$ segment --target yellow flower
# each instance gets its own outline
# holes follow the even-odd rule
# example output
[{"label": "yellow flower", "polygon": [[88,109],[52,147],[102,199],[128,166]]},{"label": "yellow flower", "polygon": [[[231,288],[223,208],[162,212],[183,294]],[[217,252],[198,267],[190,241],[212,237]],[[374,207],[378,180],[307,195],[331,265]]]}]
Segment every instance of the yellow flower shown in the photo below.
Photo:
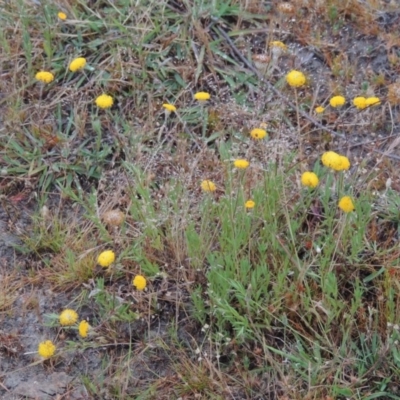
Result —
[{"label": "yellow flower", "polygon": [[133,286],[135,286],[137,290],[142,291],[146,288],[147,283],[145,277],[144,277],[141,275],[136,275],[133,280],[132,282]]},{"label": "yellow flower", "polygon": [[84,68],[86,64],[86,59],[83,57],[79,57],[72,60],[72,61],[69,65],[69,67],[70,71],[75,72],[79,70]]},{"label": "yellow flower", "polygon": [[356,97],[353,99],[353,103],[357,108],[361,110],[367,107],[366,103],[366,99],[367,98],[359,96],[361,97]]},{"label": "yellow flower", "polygon": [[98,256],[97,263],[101,266],[105,268],[109,267],[115,260],[115,253],[111,250],[108,250],[104,251]]},{"label": "yellow flower", "polygon": [[292,70],[287,74],[286,79],[287,83],[292,87],[300,87],[304,85],[306,81],[305,75],[301,72],[300,71]]},{"label": "yellow flower", "polygon": [[344,170],[348,170],[350,167],[350,163],[349,159],[345,156],[339,155],[339,158],[336,164],[335,165],[334,169],[338,171]]},{"label": "yellow flower", "polygon": [[331,151],[327,151],[322,155],[321,160],[324,166],[335,169],[334,167],[339,164],[340,160],[340,155],[335,152]]},{"label": "yellow flower", "polygon": [[201,187],[203,191],[208,192],[214,192],[216,189],[216,185],[210,180],[203,180],[201,183]]},{"label": "yellow flower", "polygon": [[78,318],[78,314],[74,310],[70,309],[65,309],[64,312],[63,310],[59,316],[59,318],[60,324],[63,326],[69,326],[73,325],[77,322]]},{"label": "yellow flower", "polygon": [[351,197],[347,196],[345,196],[341,198],[338,204],[339,208],[345,212],[348,213],[354,210],[355,208],[352,200]]},{"label": "yellow flower", "polygon": [[98,96],[95,101],[96,105],[100,108],[107,109],[105,108],[109,108],[113,105],[113,101],[114,102],[112,97],[106,94],[101,94],[103,95]]},{"label": "yellow flower", "polygon": [[321,106],[319,106],[315,108],[315,112],[318,114],[320,114],[324,112],[325,108]]},{"label": "yellow flower", "polygon": [[247,160],[243,159],[238,159],[234,161],[234,166],[239,169],[244,169],[248,168],[249,164],[249,162]]},{"label": "yellow flower", "polygon": [[48,340],[40,343],[39,342],[38,350],[38,354],[44,358],[49,358],[54,355],[56,348],[52,341]]},{"label": "yellow flower", "polygon": [[78,327],[79,333],[79,335],[83,338],[87,337],[90,326],[88,322],[86,320],[82,320],[79,324],[79,329]]},{"label": "yellow flower", "polygon": [[282,49],[283,50],[287,50],[287,47],[283,42],[279,41],[271,41],[269,44],[269,46],[273,48],[274,47],[278,47]]},{"label": "yellow flower", "polygon": [[345,97],[341,96],[335,96],[330,99],[330,105],[335,108],[344,105],[346,101]]},{"label": "yellow flower", "polygon": [[164,109],[168,112],[176,112],[176,107],[174,105],[166,103],[165,103],[162,105]]},{"label": "yellow flower", "polygon": [[195,99],[199,101],[206,101],[210,99],[210,94],[206,92],[197,92],[196,94],[195,92],[194,99]]},{"label": "yellow flower", "polygon": [[306,171],[308,172],[304,172],[301,177],[301,183],[305,186],[309,187],[314,188],[318,185],[319,181],[318,176],[313,172],[312,172]]},{"label": "yellow flower", "polygon": [[251,137],[257,140],[263,139],[267,134],[267,133],[264,129],[258,128],[254,129],[250,132]]},{"label": "yellow flower", "polygon": [[40,81],[45,83],[49,83],[53,81],[54,80],[54,76],[51,72],[45,71],[40,71],[36,73],[35,78]]},{"label": "yellow flower", "polygon": [[373,106],[381,104],[381,102],[379,98],[377,97],[370,97],[366,99],[366,106]]},{"label": "yellow flower", "polygon": [[64,20],[63,21],[67,19],[67,15],[63,12],[58,12],[58,13],[57,15],[60,20]]},{"label": "yellow flower", "polygon": [[251,209],[255,207],[255,202],[252,200],[247,200],[245,203],[245,208],[247,209]]}]

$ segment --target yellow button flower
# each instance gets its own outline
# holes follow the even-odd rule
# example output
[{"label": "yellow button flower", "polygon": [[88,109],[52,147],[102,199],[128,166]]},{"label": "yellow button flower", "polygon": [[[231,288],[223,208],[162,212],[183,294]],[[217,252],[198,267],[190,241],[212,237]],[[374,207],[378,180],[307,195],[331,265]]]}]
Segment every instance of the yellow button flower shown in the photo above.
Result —
[{"label": "yellow button flower", "polygon": [[141,275],[136,275],[133,280],[132,282],[133,286],[135,286],[137,290],[142,291],[146,288],[147,284],[146,278]]},{"label": "yellow button flower", "polygon": [[98,256],[97,263],[101,266],[105,268],[109,267],[115,260],[115,253],[111,250],[108,250],[104,251]]},{"label": "yellow button flower", "polygon": [[195,92],[194,99],[195,99],[199,101],[205,101],[209,100],[211,96],[210,95],[208,92],[197,92],[196,94]]},{"label": "yellow button flower", "polygon": [[41,357],[45,358],[49,358],[54,355],[55,351],[56,351],[56,347],[53,343],[52,341],[48,340],[40,343],[39,344],[38,349],[38,353]]},{"label": "yellow button flower", "polygon": [[203,191],[208,192],[214,192],[216,189],[216,185],[210,180],[203,180],[201,183],[201,187]]},{"label": "yellow button flower", "polygon": [[74,310],[70,309],[64,309],[59,316],[59,320],[61,325],[64,326],[69,326],[73,325],[77,322],[78,318],[78,314]]},{"label": "yellow button flower", "polygon": [[248,168],[249,164],[249,162],[247,160],[243,159],[238,159],[234,161],[234,166],[239,169],[244,169]]},{"label": "yellow button flower", "polygon": [[341,96],[335,96],[330,99],[330,105],[335,108],[339,107],[344,105],[346,101],[345,97]]},{"label": "yellow button flower", "polygon": [[71,62],[69,65],[69,67],[70,71],[75,72],[79,70],[84,68],[86,64],[86,59],[83,57],[78,57],[71,61]]},{"label": "yellow button flower", "polygon": [[324,166],[334,169],[338,164],[340,161],[340,155],[335,152],[331,151],[327,151],[322,155],[321,160]]},{"label": "yellow button flower", "polygon": [[354,106],[361,110],[367,107],[366,102],[366,98],[361,96],[353,98],[353,102]]},{"label": "yellow button flower", "polygon": [[315,112],[318,114],[320,114],[324,112],[325,108],[321,106],[319,106],[315,108]]},{"label": "yellow button flower", "polygon": [[348,170],[350,167],[350,163],[349,159],[345,156],[339,155],[339,159],[337,161],[334,166],[334,169],[338,171],[344,170]]},{"label": "yellow button flower", "polygon": [[63,21],[67,19],[67,15],[63,12],[58,12],[58,13],[57,15],[60,20],[64,20]]},{"label": "yellow button flower", "polygon": [[174,105],[167,103],[165,103],[162,105],[164,109],[168,112],[176,112],[176,107]]},{"label": "yellow button flower", "polygon": [[255,202],[252,200],[247,200],[245,203],[245,208],[247,209],[251,209],[255,207]]},{"label": "yellow button flower", "polygon": [[40,71],[36,73],[35,78],[40,81],[45,83],[49,83],[53,81],[54,80],[54,76],[51,72],[45,71]]},{"label": "yellow button flower", "polygon": [[114,102],[112,97],[106,94],[102,94],[96,98],[95,102],[98,107],[104,109],[109,108],[113,105],[113,101]]},{"label": "yellow button flower", "polygon": [[306,80],[305,75],[301,72],[296,70],[292,70],[287,74],[286,79],[287,83],[292,87],[299,87],[303,86],[306,82]]},{"label": "yellow button flower", "polygon": [[251,137],[257,140],[263,139],[267,134],[267,133],[264,129],[258,128],[254,129],[250,132]]},{"label": "yellow button flower", "polygon": [[301,177],[301,183],[305,186],[309,187],[314,188],[318,185],[319,181],[319,179],[317,175],[313,172],[306,171],[308,172],[304,172]]},{"label": "yellow button flower", "polygon": [[381,104],[381,102],[379,98],[377,97],[368,97],[366,100],[366,106],[373,106]]},{"label": "yellow button flower", "polygon": [[345,196],[341,198],[338,204],[339,208],[345,212],[348,213],[354,210],[355,208],[352,200],[351,197],[347,196]]},{"label": "yellow button flower", "polygon": [[283,50],[287,50],[287,47],[283,42],[279,41],[271,41],[269,44],[269,45],[271,48],[276,47],[281,48]]},{"label": "yellow button flower", "polygon": [[90,326],[89,324],[86,320],[82,320],[79,324],[79,329],[78,327],[79,334],[82,338],[86,338],[88,334],[89,328],[90,330]]}]

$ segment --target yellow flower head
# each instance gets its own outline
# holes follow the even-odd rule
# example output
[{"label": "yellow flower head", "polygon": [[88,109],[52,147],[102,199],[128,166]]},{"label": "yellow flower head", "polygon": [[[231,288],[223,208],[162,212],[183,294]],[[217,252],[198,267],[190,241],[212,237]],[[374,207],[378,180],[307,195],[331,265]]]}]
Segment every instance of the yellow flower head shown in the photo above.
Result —
[{"label": "yellow flower head", "polygon": [[267,133],[264,129],[258,128],[254,129],[250,132],[251,137],[257,140],[263,139],[267,134]]},{"label": "yellow flower head", "polygon": [[244,169],[248,168],[249,164],[249,162],[247,160],[243,159],[238,159],[234,161],[234,166],[239,169]]},{"label": "yellow flower head", "polygon": [[377,97],[368,97],[366,100],[366,106],[373,106],[381,104],[381,102],[379,98]]},{"label": "yellow flower head", "polygon": [[327,151],[322,155],[321,160],[324,166],[335,169],[334,167],[340,162],[340,155],[335,152],[331,151]]},{"label": "yellow flower head", "polygon": [[105,268],[109,267],[115,260],[115,253],[111,250],[108,250],[104,251],[98,256],[97,263],[101,266]]},{"label": "yellow flower head", "polygon": [[330,99],[330,105],[335,108],[339,107],[344,105],[346,101],[345,97],[341,96],[335,96]]},{"label": "yellow flower head", "polygon": [[136,275],[133,280],[132,283],[134,285],[137,290],[142,291],[146,288],[147,282],[145,278],[141,275]]},{"label": "yellow flower head", "polygon": [[84,68],[86,64],[86,59],[83,57],[79,57],[72,60],[72,61],[69,65],[69,67],[70,71],[75,72],[79,70]]},{"label": "yellow flower head", "polygon": [[176,112],[176,107],[174,105],[167,103],[165,103],[162,105],[164,109],[168,112]]},{"label": "yellow flower head", "polygon": [[364,97],[359,96],[354,98],[353,101],[354,106],[361,110],[367,107],[366,102],[366,98]]},{"label": "yellow flower head", "polygon": [[40,343],[39,344],[38,349],[38,353],[41,357],[45,358],[49,358],[54,355],[55,351],[56,351],[56,347],[53,343],[52,341],[48,340]]},{"label": "yellow flower head", "polygon": [[287,50],[287,47],[283,42],[279,41],[271,41],[269,44],[270,47],[272,48],[277,47],[283,50]]},{"label": "yellow flower head", "polygon": [[325,108],[321,106],[319,106],[315,108],[315,112],[318,114],[320,114],[324,112]]},{"label": "yellow flower head", "polygon": [[351,197],[347,196],[345,196],[341,198],[338,204],[339,208],[345,212],[348,213],[354,210],[355,208],[352,200]]},{"label": "yellow flower head", "polygon": [[79,324],[79,329],[78,327],[79,334],[82,338],[86,338],[88,334],[89,328],[90,330],[90,326],[89,324],[86,320],[82,320]]},{"label": "yellow flower head", "polygon": [[40,81],[45,83],[49,83],[53,81],[54,80],[54,76],[51,72],[45,71],[40,71],[36,73],[35,78]]},{"label": "yellow flower head", "polygon": [[251,209],[255,207],[255,202],[252,200],[247,200],[245,203],[245,208],[247,209]]},{"label": "yellow flower head", "polygon": [[334,169],[338,171],[344,170],[348,170],[350,167],[350,163],[349,159],[345,156],[339,155],[339,158],[336,164],[335,165]]},{"label": "yellow flower head", "polygon": [[194,99],[195,99],[199,101],[206,101],[210,99],[210,94],[207,92],[197,92],[196,94],[195,92]]},{"label": "yellow flower head", "polygon": [[292,87],[299,87],[303,86],[306,82],[306,80],[305,76],[302,72],[294,70],[292,70],[287,74],[286,79],[287,83]]},{"label": "yellow flower head", "polygon": [[67,19],[67,15],[63,12],[58,12],[58,13],[57,15],[60,20],[64,20],[63,21]]},{"label": "yellow flower head", "polygon": [[301,177],[301,183],[305,186],[309,187],[314,188],[318,185],[319,181],[318,176],[313,172],[312,172],[306,171],[308,172],[304,172]]},{"label": "yellow flower head", "polygon": [[73,325],[77,322],[78,318],[78,314],[74,310],[70,309],[64,309],[59,316],[59,320],[61,325],[64,326],[69,326]]},{"label": "yellow flower head", "polygon": [[96,98],[95,102],[98,107],[103,109],[110,108],[113,104],[114,101],[112,97],[106,94],[102,94]]},{"label": "yellow flower head", "polygon": [[216,189],[216,185],[210,180],[203,180],[201,183],[201,187],[203,191],[208,192],[214,192]]}]

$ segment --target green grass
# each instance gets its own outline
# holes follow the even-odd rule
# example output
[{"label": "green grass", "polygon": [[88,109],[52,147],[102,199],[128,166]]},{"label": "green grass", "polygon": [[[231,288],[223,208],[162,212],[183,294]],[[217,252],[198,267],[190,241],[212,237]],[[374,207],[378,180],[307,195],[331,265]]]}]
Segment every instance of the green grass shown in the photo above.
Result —
[{"label": "green grass", "polygon": [[[101,372],[94,377],[80,369],[81,380],[90,396],[126,399],[200,398],[343,399],[400,398],[396,390],[400,382],[398,270],[399,195],[397,189],[395,158],[375,159],[358,145],[357,138],[385,150],[373,137],[363,137],[359,130],[389,136],[397,130],[398,107],[393,97],[386,99],[387,87],[397,76],[392,53],[392,70],[382,79],[361,69],[338,35],[344,28],[388,41],[375,16],[391,8],[371,1],[363,9],[357,1],[331,1],[313,8],[297,4],[293,15],[285,15],[268,2],[216,1],[102,1],[65,3],[66,21],[57,20],[58,7],[48,0],[37,4],[21,0],[1,5],[0,59],[6,79],[1,80],[0,162],[2,206],[18,208],[28,192],[37,203],[28,231],[19,234],[23,241],[15,250],[28,261],[16,275],[4,272],[8,297],[0,297],[0,313],[11,313],[18,285],[47,288],[69,297],[69,305],[92,324],[89,338],[78,338],[77,330],[58,327],[56,308],[44,328],[47,335],[59,341],[55,369],[61,371],[67,354],[85,355],[92,349],[102,354]],[[253,54],[271,53],[265,43],[279,39],[292,46],[278,61],[278,68],[266,70],[268,82],[310,117],[324,123],[324,131],[286,104],[243,64],[220,32],[222,28],[249,62]],[[350,157],[351,171],[334,172],[321,164],[319,157],[329,148]],[[295,45],[314,49],[325,60],[316,72],[296,56]],[[292,67],[304,71],[308,80],[296,93],[286,84],[285,75]],[[359,111],[350,102],[355,95],[380,96],[382,105]],[[99,253],[113,248],[117,259],[109,269],[96,265]],[[307,170],[316,172],[320,183],[314,190],[300,185],[301,174]],[[126,218],[120,226],[112,226],[104,221],[106,211],[120,209]],[[103,92],[113,96],[114,106],[106,111],[95,107],[94,99]],[[55,74],[55,81],[45,85],[35,80],[35,73],[43,68]],[[74,74],[67,68],[72,59],[85,56],[88,67]],[[351,196],[356,210],[346,214],[337,207],[340,197]],[[346,95],[347,105],[336,110],[328,105],[330,96],[338,94]],[[250,136],[251,129],[267,125],[268,137],[257,142]],[[135,291],[131,280],[139,273],[147,278],[146,291]],[[212,100],[201,105],[192,98],[196,91],[209,91]],[[214,181],[218,190],[205,194],[199,186],[205,178]],[[232,161],[240,157],[251,161],[248,170],[235,169]],[[161,104],[175,104],[177,112],[166,115]],[[327,107],[321,117],[314,113],[316,105]],[[329,132],[336,129],[345,135],[345,141]],[[302,29],[291,22],[292,18],[303,19]],[[256,206],[247,210],[244,203],[251,198]],[[66,334],[67,341],[59,340],[55,332]],[[342,45],[340,57],[333,48]]]}]

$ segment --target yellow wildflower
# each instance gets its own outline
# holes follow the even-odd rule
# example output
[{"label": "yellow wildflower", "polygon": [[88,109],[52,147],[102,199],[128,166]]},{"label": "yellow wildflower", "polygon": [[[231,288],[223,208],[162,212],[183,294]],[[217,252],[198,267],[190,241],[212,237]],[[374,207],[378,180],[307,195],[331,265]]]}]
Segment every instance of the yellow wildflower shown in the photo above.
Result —
[{"label": "yellow wildflower", "polygon": [[312,172],[306,171],[308,172],[304,172],[301,177],[301,183],[305,186],[309,187],[314,188],[318,185],[319,181],[318,176],[313,172]]},{"label": "yellow wildflower", "polygon": [[341,96],[335,96],[330,99],[330,105],[335,108],[339,107],[345,104],[346,100],[345,97]]},{"label": "yellow wildflower", "polygon": [[339,158],[336,164],[334,169],[338,171],[344,170],[348,170],[350,167],[350,163],[349,159],[345,156],[339,155]]},{"label": "yellow wildflower", "polygon": [[195,92],[194,99],[195,99],[202,102],[202,101],[206,101],[210,99],[210,94],[206,92],[197,92],[196,94]]},{"label": "yellow wildflower", "polygon": [[286,79],[287,83],[292,87],[300,87],[304,85],[306,81],[305,75],[301,72],[300,71],[292,70],[287,74]]},{"label": "yellow wildflower", "polygon": [[249,162],[247,160],[243,159],[238,159],[234,161],[234,166],[239,169],[244,169],[248,168],[249,164]]},{"label": "yellow wildflower", "polygon": [[79,334],[82,338],[86,338],[87,337],[90,326],[88,322],[86,320],[82,320],[79,324],[79,329],[78,327]]},{"label": "yellow wildflower", "polygon": [[63,21],[67,19],[67,15],[63,12],[58,12],[58,13],[57,15],[60,20],[64,20]]},{"label": "yellow wildflower", "polygon": [[250,132],[251,137],[257,140],[263,139],[267,134],[267,133],[264,129],[258,128],[254,129]]},{"label": "yellow wildflower", "polygon": [[45,358],[49,358],[54,355],[55,351],[56,351],[56,347],[53,343],[52,341],[48,340],[40,343],[39,344],[38,349],[38,353],[41,357]]},{"label": "yellow wildflower", "polygon": [[327,151],[322,155],[321,160],[324,166],[335,169],[334,167],[340,162],[339,157],[341,156],[335,152],[331,151]]},{"label": "yellow wildflower", "polygon": [[320,114],[324,112],[325,108],[321,106],[319,106],[315,108],[315,112],[318,114]]},{"label": "yellow wildflower", "polygon": [[282,49],[282,50],[286,50],[287,48],[287,47],[283,42],[279,41],[271,41],[269,44],[269,46],[273,48],[274,47],[278,47]]},{"label": "yellow wildflower", "polygon": [[112,97],[106,94],[101,94],[103,95],[98,96],[95,101],[96,105],[100,108],[107,109],[105,108],[109,108],[113,105],[113,101],[114,102]]},{"label": "yellow wildflower", "polygon": [[364,97],[359,96],[354,98],[353,101],[354,106],[361,110],[367,107],[366,102],[366,98]]},{"label": "yellow wildflower", "polygon": [[339,208],[345,212],[348,213],[354,210],[355,208],[352,200],[351,197],[347,196],[345,196],[341,198],[338,204]]},{"label": "yellow wildflower", "polygon": [[210,180],[203,180],[201,183],[201,187],[203,191],[208,192],[214,192],[216,189],[216,185]]},{"label": "yellow wildflower", "polygon": [[176,107],[174,105],[167,103],[165,103],[162,105],[164,109],[168,112],[176,112]]},{"label": "yellow wildflower", "polygon": [[79,70],[84,68],[86,64],[86,59],[83,57],[78,57],[71,61],[71,62],[69,65],[69,67],[70,71],[75,72]]},{"label": "yellow wildflower", "polygon": [[379,98],[377,97],[368,97],[366,100],[366,106],[373,106],[381,104],[381,102]]},{"label": "yellow wildflower", "polygon": [[245,203],[245,208],[247,209],[251,209],[255,207],[255,202],[252,200],[247,200]]},{"label": "yellow wildflower", "polygon": [[53,81],[54,80],[54,76],[51,72],[45,71],[40,71],[36,73],[35,78],[40,81],[45,83],[49,83]]},{"label": "yellow wildflower", "polygon": [[64,326],[69,326],[73,325],[77,322],[78,318],[78,314],[74,310],[70,309],[64,309],[59,316],[59,320],[61,325]]},{"label": "yellow wildflower", "polygon": [[104,251],[98,256],[97,263],[101,266],[105,268],[109,267],[115,260],[115,253],[111,250],[108,250]]},{"label": "yellow wildflower", "polygon": [[133,280],[132,282],[133,286],[135,286],[137,290],[142,291],[146,288],[147,282],[145,278],[141,275],[136,275]]}]

